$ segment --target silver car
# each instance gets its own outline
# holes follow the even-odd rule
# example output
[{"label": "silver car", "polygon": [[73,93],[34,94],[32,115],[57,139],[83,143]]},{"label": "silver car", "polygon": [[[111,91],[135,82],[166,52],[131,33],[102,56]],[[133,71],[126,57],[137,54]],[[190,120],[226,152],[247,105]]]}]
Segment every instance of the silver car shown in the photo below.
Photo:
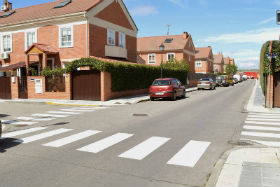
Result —
[{"label": "silver car", "polygon": [[200,79],[200,80],[197,85],[198,90],[203,89],[210,89],[208,90],[216,89],[216,86],[214,81],[212,80],[214,79],[208,78],[204,78]]}]

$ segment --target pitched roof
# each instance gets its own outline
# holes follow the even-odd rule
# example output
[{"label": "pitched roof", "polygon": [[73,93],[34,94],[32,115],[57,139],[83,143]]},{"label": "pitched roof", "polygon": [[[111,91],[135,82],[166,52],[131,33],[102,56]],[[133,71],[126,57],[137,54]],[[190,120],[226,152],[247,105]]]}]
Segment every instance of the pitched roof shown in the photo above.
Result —
[{"label": "pitched roof", "polygon": [[195,58],[198,59],[208,58],[210,53],[211,53],[212,48],[210,46],[208,47],[200,47],[195,49],[196,51]]},{"label": "pitched roof", "polygon": [[230,59],[231,58],[227,57],[225,58],[224,59],[224,64],[229,64],[230,63]]},{"label": "pitched roof", "polygon": [[35,43],[27,49],[25,53],[28,53],[33,47],[37,47],[38,49],[44,53],[51,54],[55,54],[59,53],[59,51],[53,47],[45,44]]},{"label": "pitched roof", "polygon": [[[137,39],[137,51],[139,52],[158,51],[159,51],[159,46],[163,43],[166,51],[173,50],[183,50],[188,40],[190,39],[191,35],[187,35],[186,39],[185,37],[184,39],[184,35],[170,35],[168,36],[159,36],[145,37],[141,37]],[[172,41],[169,43],[165,43],[166,38],[167,39],[171,39]]]},{"label": "pitched roof", "polygon": [[214,63],[217,64],[221,64],[223,59],[223,55],[221,54],[216,54],[212,56],[214,57]]},{"label": "pitched roof", "polygon": [[[66,0],[56,0],[58,1],[54,1],[47,3],[16,9],[14,9],[15,13],[9,16],[4,18],[0,18],[0,25],[3,25],[11,23],[17,23],[34,20],[43,18],[47,18],[65,15],[68,14],[82,12],[90,10],[92,8],[101,2],[103,0],[74,0],[70,3],[64,7],[60,8],[54,8],[54,6]],[[1,11],[0,16],[4,14],[6,12],[2,12]]]}]

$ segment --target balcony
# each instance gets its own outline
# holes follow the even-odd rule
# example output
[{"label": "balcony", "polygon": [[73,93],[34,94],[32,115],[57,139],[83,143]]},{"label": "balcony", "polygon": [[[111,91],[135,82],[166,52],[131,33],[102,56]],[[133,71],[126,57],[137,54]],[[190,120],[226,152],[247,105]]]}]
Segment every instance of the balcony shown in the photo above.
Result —
[{"label": "balcony", "polygon": [[107,57],[111,57],[122,58],[127,59],[127,49],[122,47],[117,46],[113,46],[105,45],[105,56]]}]

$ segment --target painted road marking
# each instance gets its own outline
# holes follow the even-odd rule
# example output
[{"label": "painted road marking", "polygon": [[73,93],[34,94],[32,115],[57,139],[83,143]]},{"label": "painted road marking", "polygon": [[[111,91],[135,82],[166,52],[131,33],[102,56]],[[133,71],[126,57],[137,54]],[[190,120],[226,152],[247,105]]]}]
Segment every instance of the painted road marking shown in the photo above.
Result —
[{"label": "painted road marking", "polygon": [[118,133],[111,136],[98,141],[92,144],[86,146],[79,149],[77,150],[87,152],[96,153],[100,152],[122,141],[134,135],[132,134],[122,133]]},{"label": "painted road marking", "polygon": [[17,117],[18,120],[26,120],[27,121],[34,120],[36,118],[28,117]]},{"label": "painted road marking", "polygon": [[280,142],[268,141],[263,141],[251,139],[240,139],[243,141],[250,141],[258,143],[264,145],[274,147],[280,147]]},{"label": "painted road marking", "polygon": [[261,118],[247,118],[248,121],[265,121],[276,122],[280,122],[280,119],[269,119],[265,118],[259,119]]},{"label": "painted road marking", "polygon": [[85,111],[83,110],[88,111],[95,111],[97,109],[89,108],[70,108],[70,110],[74,110]]},{"label": "painted road marking", "polygon": [[28,143],[33,142],[39,140],[50,137],[56,135],[71,131],[72,131],[72,129],[68,129],[63,128],[59,129],[47,132],[32,136],[24,138],[24,139],[20,140],[16,140],[13,142]]},{"label": "painted road marking", "polygon": [[272,119],[280,119],[280,116],[271,116],[257,115],[248,115],[248,118],[259,118]]},{"label": "painted road marking", "polygon": [[33,125],[39,123],[37,122],[25,122],[27,121],[23,122],[19,121],[21,122],[13,122],[8,124],[15,125]]},{"label": "painted road marking", "polygon": [[84,139],[91,136],[101,132],[102,131],[88,130],[77,134],[72,135],[58,140],[50,142],[46,144],[43,144],[43,146],[54,147],[61,147],[68,144],[75,142],[79,140]]},{"label": "painted road marking", "polygon": [[74,112],[70,112],[56,111],[48,111],[48,113],[55,114],[67,114],[72,115],[79,114],[81,113]]},{"label": "painted road marking", "polygon": [[279,116],[280,114],[280,113],[249,113],[250,116],[251,114],[254,115],[258,115],[271,116]]},{"label": "painted road marking", "polygon": [[37,127],[28,129],[24,130],[21,130],[13,132],[7,133],[2,135],[2,138],[10,138],[21,135],[29,133],[35,132],[46,129],[46,127]]},{"label": "painted road marking", "polygon": [[16,120],[1,120],[2,124],[10,124],[16,122]]},{"label": "painted road marking", "polygon": [[50,121],[56,119],[54,118],[39,118],[25,117],[18,117],[17,119],[21,120],[30,121]]},{"label": "painted road marking", "polygon": [[246,125],[242,128],[249,130],[258,130],[273,131],[280,131],[280,128],[270,127],[266,127],[256,126],[252,126]]},{"label": "painted road marking", "polygon": [[30,116],[39,117],[51,117],[62,118],[69,117],[69,115],[60,115],[50,114],[46,114],[36,113],[38,114],[33,114]]},{"label": "painted road marking", "polygon": [[265,125],[280,126],[280,123],[272,122],[266,122],[252,121],[245,121],[246,124],[250,124]]},{"label": "painted road marking", "polygon": [[119,156],[119,157],[132,159],[141,160],[143,159],[151,153],[157,149],[168,141],[170,140],[170,138],[158,137],[152,137],[134,147],[131,149],[125,152],[120,155]]},{"label": "painted road marking", "polygon": [[211,143],[210,142],[196,141],[191,140],[191,141],[186,144],[180,151],[167,162],[167,164],[174,165],[185,166],[190,167],[194,167],[198,161],[204,153],[208,147]]},{"label": "painted road marking", "polygon": [[75,109],[77,110],[71,109],[60,109],[61,111],[72,112],[91,112],[95,110],[79,110]]},{"label": "painted road marking", "polygon": [[242,130],[241,135],[246,136],[262,137],[267,138],[280,138],[280,134],[270,133],[254,132],[243,131]]}]

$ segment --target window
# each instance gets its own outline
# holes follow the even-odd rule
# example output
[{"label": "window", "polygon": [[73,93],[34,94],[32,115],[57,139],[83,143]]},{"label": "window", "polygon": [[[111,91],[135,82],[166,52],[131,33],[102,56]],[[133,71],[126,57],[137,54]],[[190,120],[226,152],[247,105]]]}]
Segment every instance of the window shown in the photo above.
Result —
[{"label": "window", "polygon": [[73,47],[73,25],[69,26],[64,26],[60,27],[59,36],[60,40],[59,38],[59,47],[62,48]]},{"label": "window", "polygon": [[110,45],[115,45],[116,41],[115,43],[115,31],[111,29],[108,29],[107,32],[107,44]]},{"label": "window", "polygon": [[175,59],[175,53],[167,53],[167,61],[169,61],[171,59]]},{"label": "window", "polygon": [[6,34],[8,35],[2,35],[2,52],[12,52],[12,35],[10,34]]},{"label": "window", "polygon": [[27,31],[25,34],[25,49],[27,50],[33,43],[37,43],[37,32],[35,31]]},{"label": "window", "polygon": [[119,46],[125,48],[126,48],[126,35],[124,33],[120,32],[119,33]]},{"label": "window", "polygon": [[148,64],[155,64],[156,62],[156,54],[149,54],[148,57]]},{"label": "window", "polygon": [[196,61],[196,66],[197,68],[201,68],[202,66],[202,61]]},{"label": "window", "polygon": [[214,64],[214,70],[218,69],[217,68],[216,64],[215,66]]}]

